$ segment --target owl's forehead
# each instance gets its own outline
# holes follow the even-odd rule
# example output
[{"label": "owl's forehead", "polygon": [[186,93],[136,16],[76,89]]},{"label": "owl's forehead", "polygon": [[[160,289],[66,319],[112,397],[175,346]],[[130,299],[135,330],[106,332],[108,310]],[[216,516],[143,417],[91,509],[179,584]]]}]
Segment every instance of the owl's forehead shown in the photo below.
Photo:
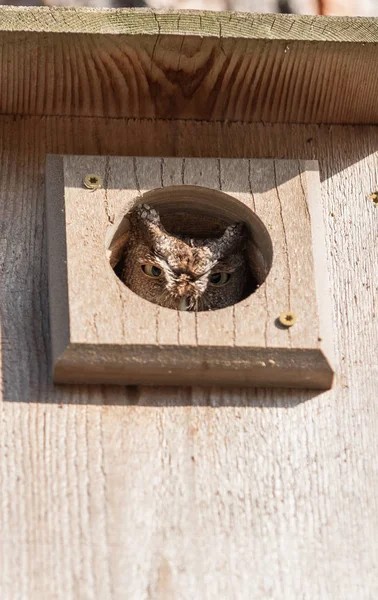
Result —
[{"label": "owl's forehead", "polygon": [[207,270],[212,262],[212,254],[210,248],[206,246],[199,246],[193,247],[182,241],[177,239],[174,244],[175,245],[170,244],[165,248],[160,247],[160,251],[163,251],[162,256],[165,261],[172,270],[183,272],[199,272],[205,270]]}]

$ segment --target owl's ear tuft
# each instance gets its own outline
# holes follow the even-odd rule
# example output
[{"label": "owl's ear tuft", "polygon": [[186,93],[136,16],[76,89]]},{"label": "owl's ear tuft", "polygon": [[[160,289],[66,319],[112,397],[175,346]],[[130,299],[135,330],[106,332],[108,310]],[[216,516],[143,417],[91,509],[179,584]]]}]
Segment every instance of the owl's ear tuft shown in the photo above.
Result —
[{"label": "owl's ear tuft", "polygon": [[176,238],[168,233],[161,222],[159,214],[154,208],[147,204],[140,204],[133,208],[129,216],[131,228],[134,235],[139,241],[143,240],[151,249],[151,251],[157,251],[162,254],[166,255],[174,251]]},{"label": "owl's ear tuft", "polygon": [[212,249],[215,254],[220,256],[241,250],[246,243],[247,239],[247,230],[245,224],[241,222],[237,222],[228,226],[222,236],[212,242]]},{"label": "owl's ear tuft", "polygon": [[135,217],[139,220],[147,224],[153,224],[159,226],[161,226],[160,216],[156,210],[147,204],[140,204],[135,207],[132,212]]},{"label": "owl's ear tuft", "polygon": [[132,231],[135,233],[143,236],[156,237],[165,233],[164,227],[162,225],[158,212],[148,204],[139,204],[132,209],[129,215],[129,219]]},{"label": "owl's ear tuft", "polygon": [[221,239],[224,243],[232,245],[241,242],[246,236],[246,228],[244,223],[240,222],[228,226],[225,231]]}]

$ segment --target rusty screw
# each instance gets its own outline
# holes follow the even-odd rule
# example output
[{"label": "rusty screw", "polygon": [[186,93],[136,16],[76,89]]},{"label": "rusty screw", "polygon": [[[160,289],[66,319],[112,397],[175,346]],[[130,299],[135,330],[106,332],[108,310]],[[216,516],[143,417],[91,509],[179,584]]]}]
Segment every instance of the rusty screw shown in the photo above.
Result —
[{"label": "rusty screw", "polygon": [[370,194],[369,198],[370,198],[375,206],[378,206],[378,192],[373,192],[375,193]]},{"label": "rusty screw", "polygon": [[102,178],[98,175],[93,174],[89,174],[87,175],[86,175],[83,181],[84,185],[87,189],[94,190],[100,188],[102,185]]},{"label": "rusty screw", "polygon": [[279,323],[283,326],[288,328],[293,326],[294,325],[296,321],[296,317],[295,313],[291,312],[282,312],[279,317]]}]

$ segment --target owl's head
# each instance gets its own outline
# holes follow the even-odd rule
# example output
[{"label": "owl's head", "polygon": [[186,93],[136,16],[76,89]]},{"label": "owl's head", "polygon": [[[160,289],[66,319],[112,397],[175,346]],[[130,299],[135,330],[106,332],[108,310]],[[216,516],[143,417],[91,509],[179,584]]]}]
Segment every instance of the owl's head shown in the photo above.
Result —
[{"label": "owl's head", "polygon": [[229,226],[219,238],[203,239],[183,237],[167,232],[161,222],[158,212],[145,203],[135,207],[129,215],[130,233],[125,250],[121,278],[130,289],[142,297],[154,303],[173,309],[198,311],[222,308],[235,303],[243,298],[248,275],[248,268],[245,253],[247,238],[244,224],[236,223]]}]

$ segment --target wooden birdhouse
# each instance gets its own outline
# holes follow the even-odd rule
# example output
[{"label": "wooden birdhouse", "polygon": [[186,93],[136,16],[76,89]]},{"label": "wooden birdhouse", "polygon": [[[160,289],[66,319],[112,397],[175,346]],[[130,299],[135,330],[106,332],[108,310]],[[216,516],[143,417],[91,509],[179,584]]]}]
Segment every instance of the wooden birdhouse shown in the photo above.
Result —
[{"label": "wooden birdhouse", "polygon": [[[182,11],[4,8],[0,9],[1,138],[0,261],[1,493],[0,598],[56,599],[311,598],[372,598],[376,589],[377,411],[377,307],[378,189],[377,20]],[[217,310],[183,311],[151,303],[124,284],[117,269],[130,235],[130,209],[145,202],[158,211],[165,227],[183,235],[216,236],[236,220],[244,223],[248,234],[245,252],[255,281],[236,303]]]}]

